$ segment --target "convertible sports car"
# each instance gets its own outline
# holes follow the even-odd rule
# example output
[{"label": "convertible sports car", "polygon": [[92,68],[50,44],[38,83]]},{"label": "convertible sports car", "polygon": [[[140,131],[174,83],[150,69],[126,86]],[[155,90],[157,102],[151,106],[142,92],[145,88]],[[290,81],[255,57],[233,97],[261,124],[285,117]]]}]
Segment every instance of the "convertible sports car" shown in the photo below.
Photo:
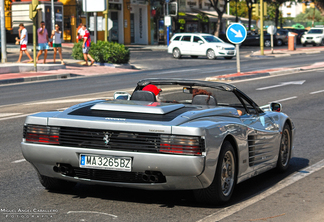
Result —
[{"label": "convertible sports car", "polygon": [[204,203],[219,204],[227,202],[231,197],[236,184],[273,168],[283,171],[288,168],[292,152],[295,127],[290,118],[282,112],[282,105],[275,102],[261,108],[247,96],[233,85],[223,83],[178,79],[146,79],[138,82],[132,95],[125,92],[116,92],[113,99],[91,101],[73,106],[63,111],[44,112],[32,115],[26,118],[21,146],[23,155],[36,169],[41,184],[48,189],[67,189],[73,187],[77,182],[153,190],[193,190],[197,200]]}]

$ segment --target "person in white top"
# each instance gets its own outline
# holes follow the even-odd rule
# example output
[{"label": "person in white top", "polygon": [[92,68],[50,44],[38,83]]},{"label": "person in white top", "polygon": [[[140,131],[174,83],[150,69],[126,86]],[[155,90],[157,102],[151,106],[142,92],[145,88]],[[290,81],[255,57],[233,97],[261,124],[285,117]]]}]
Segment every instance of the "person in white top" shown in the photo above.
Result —
[{"label": "person in white top", "polygon": [[63,62],[62,51],[61,40],[61,36],[62,32],[60,31],[59,30],[59,25],[56,24],[55,26],[55,30],[52,31],[52,33],[51,37],[53,40],[54,56],[54,64],[56,61],[56,55],[58,50],[59,54],[61,60],[61,64],[64,65],[65,63]]},{"label": "person in white top", "polygon": [[19,35],[19,39],[16,38],[16,40],[20,41],[20,52],[19,57],[17,62],[20,63],[24,51],[27,56],[28,56],[30,61],[28,62],[33,62],[33,60],[28,51],[27,52],[28,36],[27,29],[25,28],[23,23],[20,23],[18,31]]},{"label": "person in white top", "polygon": [[82,41],[84,34],[84,30],[82,28],[83,25],[81,21],[77,29],[77,35],[76,40],[77,44],[81,39]]}]

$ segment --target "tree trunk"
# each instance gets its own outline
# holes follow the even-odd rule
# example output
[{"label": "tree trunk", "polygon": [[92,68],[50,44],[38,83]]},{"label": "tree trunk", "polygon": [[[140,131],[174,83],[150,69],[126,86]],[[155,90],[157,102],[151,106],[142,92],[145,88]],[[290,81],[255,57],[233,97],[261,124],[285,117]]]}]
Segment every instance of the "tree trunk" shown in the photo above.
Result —
[{"label": "tree trunk", "polygon": [[219,37],[220,32],[222,27],[222,17],[223,13],[218,13],[217,25],[216,30],[214,34],[215,36]]},{"label": "tree trunk", "polygon": [[279,13],[279,6],[281,5],[276,5],[275,16],[275,27],[277,28],[278,27]]}]

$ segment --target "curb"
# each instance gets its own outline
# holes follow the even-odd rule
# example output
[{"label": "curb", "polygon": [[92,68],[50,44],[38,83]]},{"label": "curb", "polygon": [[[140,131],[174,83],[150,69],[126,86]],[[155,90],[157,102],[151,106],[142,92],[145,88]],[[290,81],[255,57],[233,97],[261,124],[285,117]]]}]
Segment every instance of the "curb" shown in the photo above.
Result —
[{"label": "curb", "polygon": [[43,80],[60,79],[66,79],[70,77],[78,77],[82,75],[80,75],[68,73],[63,74],[49,75],[29,77],[20,78],[8,79],[4,80],[0,80],[0,85],[5,84],[17,83],[28,82]]},{"label": "curb", "polygon": [[[237,74],[237,76],[231,76],[229,75],[234,75],[236,74],[223,75],[211,77],[208,77],[204,80],[207,81],[228,81],[239,80],[255,78],[267,76],[271,76],[283,74],[295,73],[307,69],[297,68],[293,68],[289,69],[280,70],[264,72],[254,73],[245,73]],[[310,68],[309,70],[311,70]]]},{"label": "curb", "polygon": [[[30,63],[31,64],[24,64],[20,63],[16,64],[16,63],[14,64],[10,64],[0,65],[0,74],[15,73],[27,72],[34,71],[34,64]],[[40,71],[46,71],[62,69],[66,69],[66,67],[67,66],[58,64],[59,65],[45,64],[37,64],[37,70]]]},{"label": "curb", "polygon": [[136,67],[127,63],[128,64],[118,64],[106,63],[102,63],[94,62],[94,64],[101,66],[105,66],[113,68],[117,68],[130,69],[136,69]]}]

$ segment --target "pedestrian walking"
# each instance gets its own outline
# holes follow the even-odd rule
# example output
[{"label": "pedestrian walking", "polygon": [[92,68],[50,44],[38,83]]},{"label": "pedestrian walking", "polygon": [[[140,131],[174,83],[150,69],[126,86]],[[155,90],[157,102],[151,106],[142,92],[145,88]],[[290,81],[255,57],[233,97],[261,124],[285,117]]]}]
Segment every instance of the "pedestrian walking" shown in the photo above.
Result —
[{"label": "pedestrian walking", "polygon": [[19,57],[17,63],[21,62],[21,59],[24,51],[27,56],[28,56],[29,60],[29,62],[32,62],[33,60],[28,51],[27,52],[28,37],[28,33],[26,28],[25,28],[23,23],[21,23],[20,22],[18,31],[19,37],[20,38],[15,40],[20,41],[20,52]]},{"label": "pedestrian walking", "polygon": [[84,30],[82,28],[83,25],[82,22],[80,22],[78,27],[77,30],[77,34],[76,41],[77,43],[82,40],[84,34]]},{"label": "pedestrian walking", "polygon": [[38,38],[38,42],[39,50],[40,50],[37,56],[36,61],[38,61],[40,56],[43,52],[44,50],[44,64],[46,63],[47,53],[48,48],[49,48],[48,44],[49,40],[47,29],[45,27],[45,23],[43,20],[40,24],[40,28],[37,30]]},{"label": "pedestrian walking", "polygon": [[88,66],[88,58],[90,59],[91,63],[90,65],[93,65],[94,61],[94,59],[90,56],[89,52],[91,44],[90,33],[86,28],[86,25],[83,24],[82,28],[84,32],[83,41],[83,52],[84,58],[86,62],[85,65]]},{"label": "pedestrian walking", "polygon": [[55,26],[55,30],[52,31],[51,37],[53,40],[54,56],[53,55],[54,59],[54,64],[56,61],[56,56],[58,50],[58,52],[61,60],[61,64],[64,65],[62,54],[61,36],[62,32],[58,29],[60,28],[59,25],[56,24]]}]

